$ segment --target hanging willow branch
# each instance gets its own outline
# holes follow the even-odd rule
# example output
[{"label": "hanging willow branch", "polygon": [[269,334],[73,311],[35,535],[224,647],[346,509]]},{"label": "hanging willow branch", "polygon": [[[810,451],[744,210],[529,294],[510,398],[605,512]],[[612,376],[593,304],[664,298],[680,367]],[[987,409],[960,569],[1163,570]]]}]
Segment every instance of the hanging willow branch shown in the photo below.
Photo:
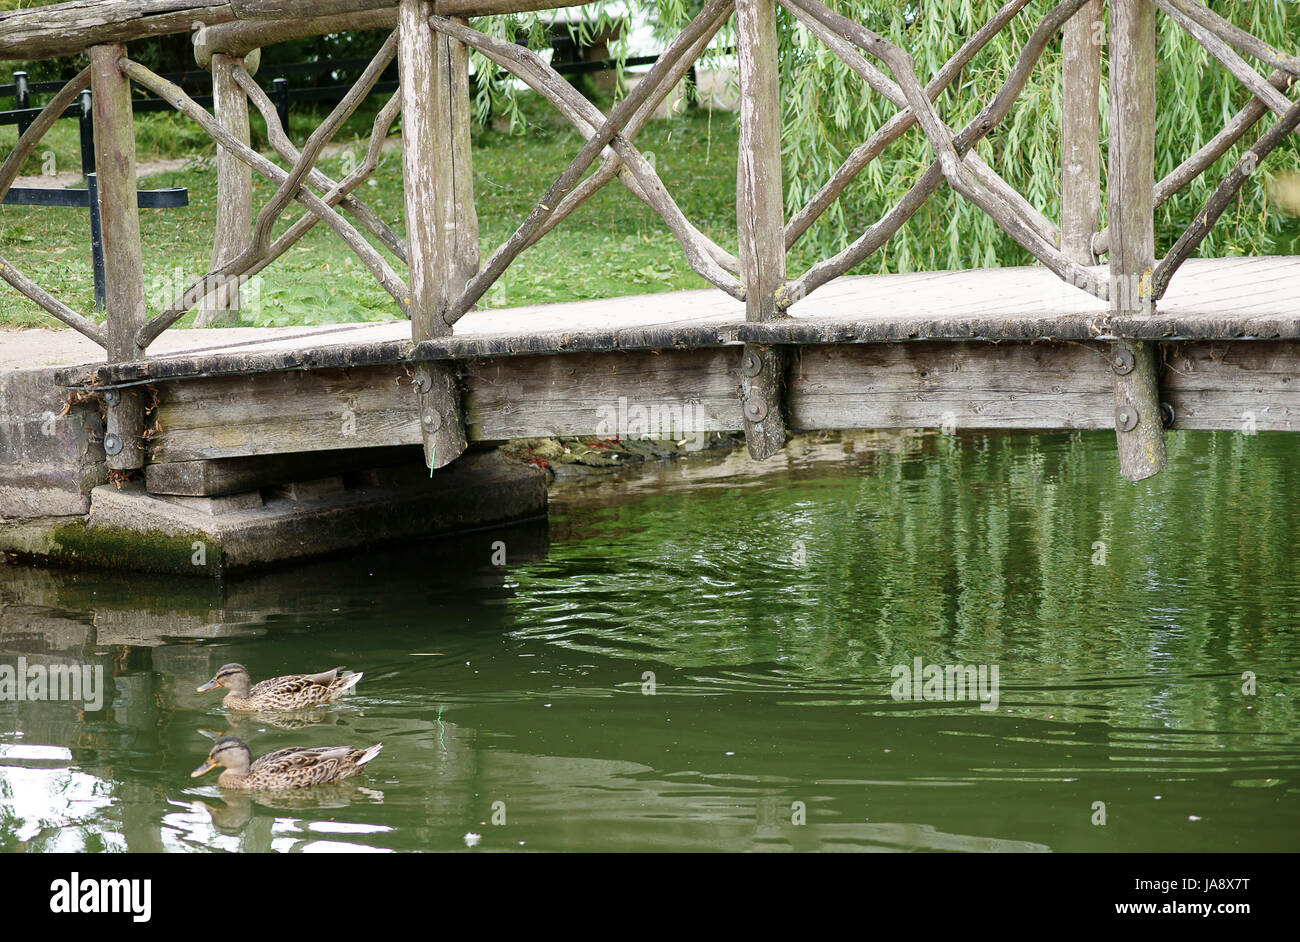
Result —
[{"label": "hanging willow branch", "polygon": [[[786,228],[786,248],[790,249],[827,210],[857,176],[892,143],[899,138],[916,123],[916,117],[909,109],[898,113],[854,150],[827,182],[790,221]],[[933,101],[955,81],[973,58],[1028,4],[1029,0],[1010,0],[949,59],[925,88],[926,97]]]},{"label": "hanging willow branch", "polygon": [[1246,152],[1215,190],[1195,219],[1156,268],[1152,278],[1152,297],[1156,302],[1163,296],[1173,275],[1205,238],[1247,179],[1253,175],[1262,161],[1300,125],[1300,102],[1297,102]]},{"label": "hanging willow branch", "polygon": [[[919,181],[911,187],[901,200],[844,251],[811,267],[800,277],[787,285],[782,302],[785,307],[807,296],[810,292],[852,269],[877,250],[917,211],[944,180],[943,170],[937,162],[932,164]],[[953,139],[954,152],[961,157],[1003,120],[1026,85],[1033,70],[1048,44],[1068,19],[1082,7],[1086,0],[1066,0],[1048,13],[1033,33],[1020,54],[1006,81],[993,99]],[[1102,299],[1108,299],[1108,286],[1096,274],[1068,259],[1057,250],[1052,250],[1059,259],[1048,253],[1044,261],[1071,283]]]}]

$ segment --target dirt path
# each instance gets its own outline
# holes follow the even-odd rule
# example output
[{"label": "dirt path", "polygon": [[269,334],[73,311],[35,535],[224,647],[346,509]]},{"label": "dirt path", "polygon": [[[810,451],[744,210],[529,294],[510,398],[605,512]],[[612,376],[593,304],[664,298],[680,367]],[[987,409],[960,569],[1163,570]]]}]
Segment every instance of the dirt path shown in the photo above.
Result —
[{"label": "dirt path", "polygon": [[[27,187],[61,189],[80,186],[83,180],[82,173],[78,170],[61,172],[54,175],[39,175],[19,176],[13,185],[20,187]],[[185,167],[191,158],[170,158],[139,162],[137,166],[137,177],[142,178],[162,173],[176,171]]]}]

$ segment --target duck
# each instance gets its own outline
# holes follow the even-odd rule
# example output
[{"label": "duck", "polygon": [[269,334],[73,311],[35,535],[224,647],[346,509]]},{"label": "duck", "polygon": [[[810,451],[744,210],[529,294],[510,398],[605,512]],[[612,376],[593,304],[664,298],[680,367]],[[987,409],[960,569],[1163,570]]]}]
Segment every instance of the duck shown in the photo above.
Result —
[{"label": "duck", "polygon": [[191,778],[198,778],[214,768],[223,767],[216,783],[222,788],[239,790],[292,789],[337,783],[356,775],[379,754],[383,747],[382,743],[363,749],[346,746],[318,747],[290,747],[270,753],[254,761],[249,746],[238,737],[225,736],[214,743],[205,762],[191,773]]},{"label": "duck", "polygon": [[221,703],[232,711],[265,712],[299,710],[330,702],[357,684],[363,677],[363,673],[343,672],[341,667],[315,674],[296,674],[271,678],[253,685],[248,671],[242,664],[230,663],[221,667],[210,681],[197,688],[200,693],[221,687],[230,690]]}]

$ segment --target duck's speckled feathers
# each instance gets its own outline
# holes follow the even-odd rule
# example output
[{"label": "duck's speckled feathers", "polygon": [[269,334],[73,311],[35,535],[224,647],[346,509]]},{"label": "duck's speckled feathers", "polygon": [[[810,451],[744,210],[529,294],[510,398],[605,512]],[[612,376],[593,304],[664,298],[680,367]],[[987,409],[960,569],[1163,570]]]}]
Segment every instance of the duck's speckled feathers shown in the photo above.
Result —
[{"label": "duck's speckled feathers", "polygon": [[274,677],[252,685],[246,668],[238,664],[230,664],[223,667],[212,680],[198,690],[203,691],[219,686],[227,687],[229,691],[222,702],[227,709],[243,712],[268,712],[301,710],[329,703],[354,686],[363,678],[361,673],[344,672],[342,667],[314,674],[297,674]]},{"label": "duck's speckled feathers", "polygon": [[346,746],[308,748],[292,747],[273,752],[259,758],[252,763],[247,778],[250,788],[273,783],[272,787],[303,787],[340,781],[357,774],[379,751],[379,746],[363,749]]}]

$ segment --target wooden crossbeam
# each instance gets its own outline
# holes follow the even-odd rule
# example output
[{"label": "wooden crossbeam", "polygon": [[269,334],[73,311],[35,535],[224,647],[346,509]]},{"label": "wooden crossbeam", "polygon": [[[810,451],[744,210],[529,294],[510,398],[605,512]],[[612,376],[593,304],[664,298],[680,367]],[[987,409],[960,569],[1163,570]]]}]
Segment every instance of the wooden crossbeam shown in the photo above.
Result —
[{"label": "wooden crossbeam", "polygon": [[[803,208],[792,217],[786,228],[786,248],[792,247],[869,163],[916,123],[916,117],[909,109],[900,112],[892,117],[865,142],[854,149],[843,163]],[[925,88],[925,95],[933,101],[957,79],[972,59],[1028,4],[1029,0],[1010,0],[952,55]]]},{"label": "wooden crossbeam", "polygon": [[[1112,345],[1102,342],[939,342],[799,345],[792,353],[787,399],[790,427],[802,429],[1106,429],[1114,427]],[[681,437],[712,431],[742,431],[743,419],[735,407],[735,391],[741,380],[742,347],[733,347],[490,358],[465,364],[464,400],[468,441],[486,441],[560,435],[616,434],[620,415],[632,422],[632,436],[648,428],[642,419],[659,416],[658,428]],[[183,462],[254,455],[421,444],[420,417],[405,368],[395,365],[256,374],[160,382],[159,432],[151,440],[151,461]],[[1177,429],[1300,432],[1300,346],[1293,341],[1193,341],[1162,344],[1162,398],[1173,406]]]}]

